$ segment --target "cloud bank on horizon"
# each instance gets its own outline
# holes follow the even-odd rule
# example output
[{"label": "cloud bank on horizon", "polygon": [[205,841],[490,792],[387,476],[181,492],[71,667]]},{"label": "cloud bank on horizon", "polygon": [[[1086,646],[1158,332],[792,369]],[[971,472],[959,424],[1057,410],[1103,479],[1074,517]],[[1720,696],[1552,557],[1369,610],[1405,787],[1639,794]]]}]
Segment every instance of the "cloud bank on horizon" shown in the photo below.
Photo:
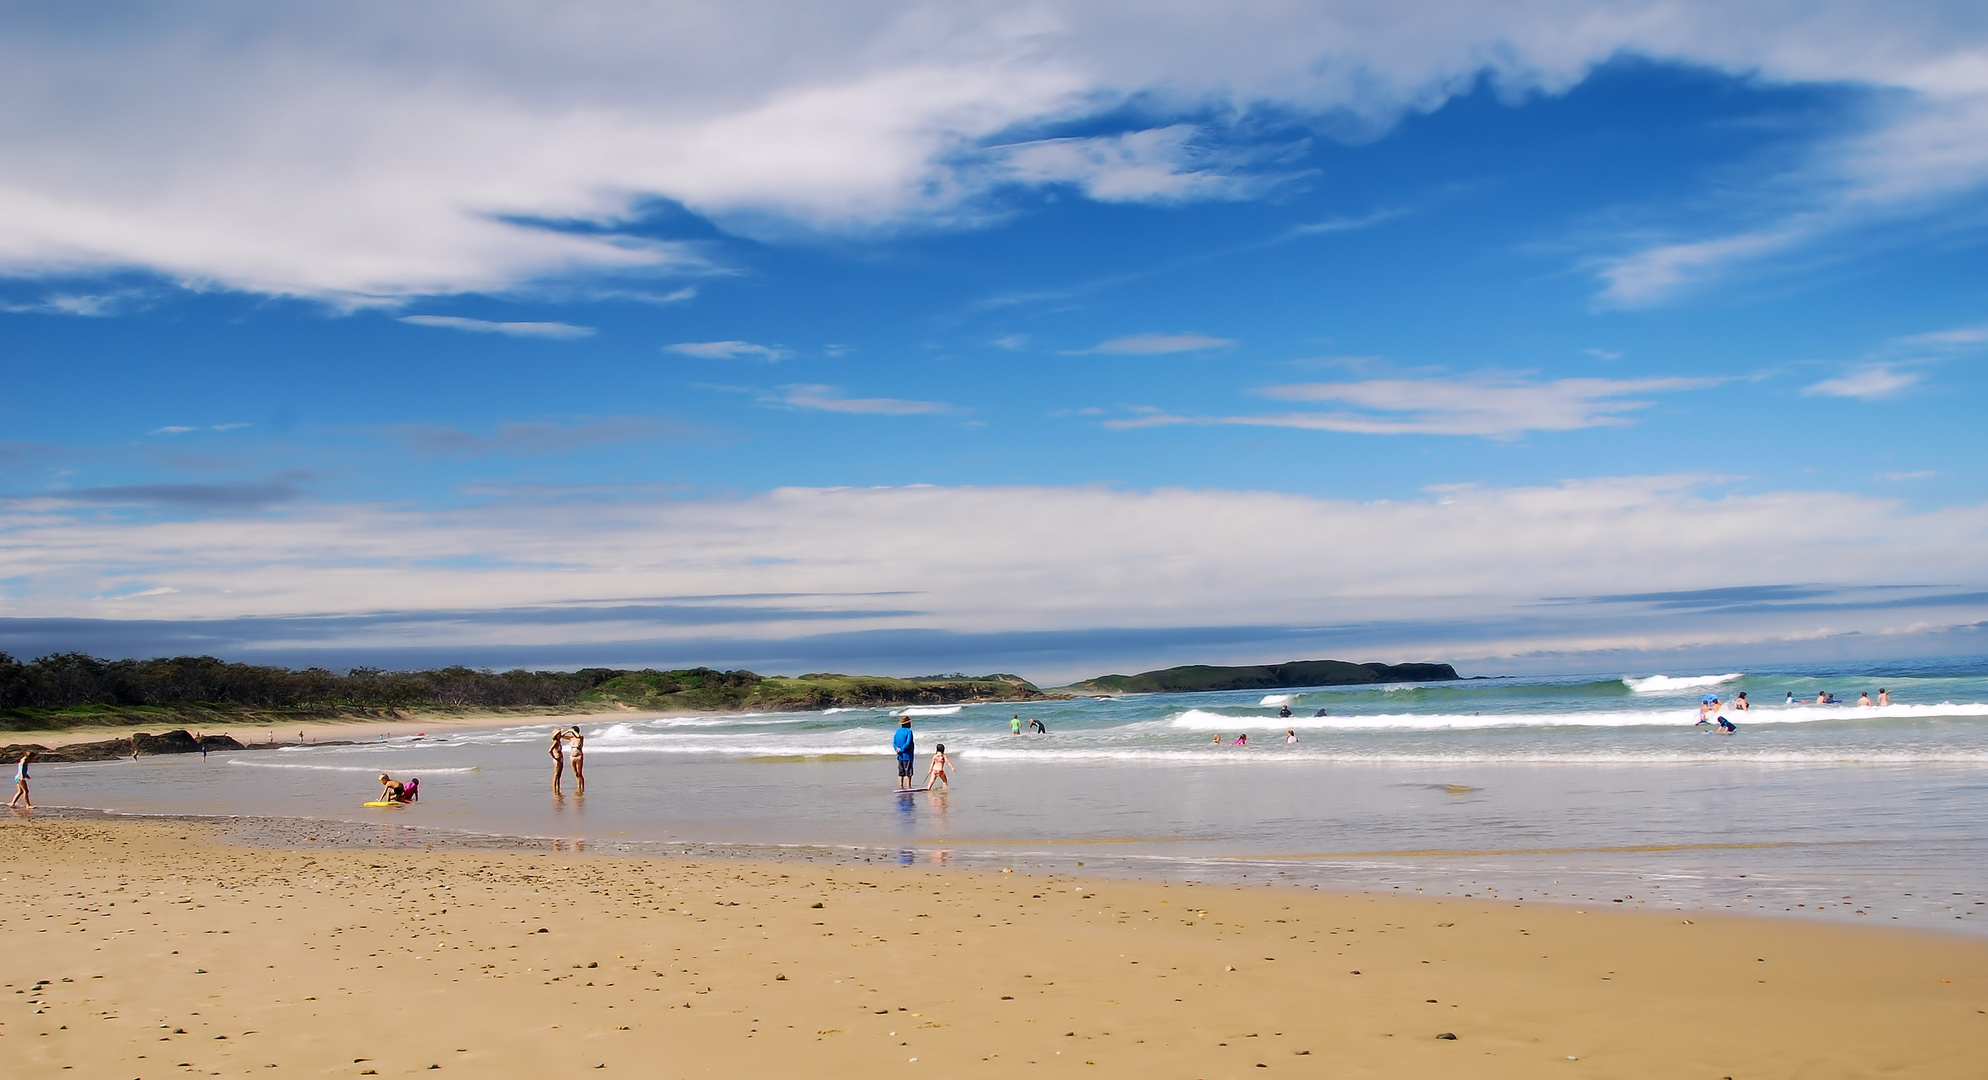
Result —
[{"label": "cloud bank on horizon", "polygon": [[[1073,676],[1109,659],[1287,659],[1289,650],[1340,648],[1362,659],[1743,655],[1976,653],[1988,613],[1988,465],[1976,431],[1988,343],[1988,14],[1964,4],[1352,0],[1189,3],[445,3],[313,9],[227,3],[182,10],[27,5],[0,16],[0,343],[13,391],[0,404],[0,649],[213,647],[257,656],[470,649],[511,662],[864,662],[941,667],[992,654]],[[1797,588],[1708,610],[1608,597]]]}]

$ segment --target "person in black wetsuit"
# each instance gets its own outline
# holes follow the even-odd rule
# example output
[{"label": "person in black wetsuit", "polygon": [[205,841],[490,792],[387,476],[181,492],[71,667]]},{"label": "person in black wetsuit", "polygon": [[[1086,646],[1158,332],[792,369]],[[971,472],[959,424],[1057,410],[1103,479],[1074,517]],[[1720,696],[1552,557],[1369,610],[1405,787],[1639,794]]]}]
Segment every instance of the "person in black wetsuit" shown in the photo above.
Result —
[{"label": "person in black wetsuit", "polygon": [[1032,717],[1028,722],[1030,732],[1034,734],[1046,734],[1046,726],[1038,719]]}]

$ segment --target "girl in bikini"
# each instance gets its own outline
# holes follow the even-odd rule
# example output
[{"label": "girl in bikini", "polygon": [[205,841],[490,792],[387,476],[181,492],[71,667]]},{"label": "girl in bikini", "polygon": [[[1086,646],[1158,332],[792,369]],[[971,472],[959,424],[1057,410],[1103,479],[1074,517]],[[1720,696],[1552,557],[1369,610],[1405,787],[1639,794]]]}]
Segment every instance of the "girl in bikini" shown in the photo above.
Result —
[{"label": "girl in bikini", "polygon": [[926,791],[932,790],[935,784],[943,783],[949,791],[949,775],[951,764],[945,750],[944,744],[937,744],[930,761]]}]

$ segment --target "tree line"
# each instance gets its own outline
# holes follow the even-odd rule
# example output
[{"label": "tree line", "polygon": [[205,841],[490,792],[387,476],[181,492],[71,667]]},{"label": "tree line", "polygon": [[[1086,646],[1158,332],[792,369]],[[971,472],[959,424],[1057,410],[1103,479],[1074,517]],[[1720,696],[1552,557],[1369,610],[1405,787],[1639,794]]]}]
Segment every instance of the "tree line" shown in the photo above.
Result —
[{"label": "tree line", "polygon": [[260,707],[343,706],[387,708],[418,706],[506,707],[575,705],[598,685],[625,672],[594,667],[571,672],[515,670],[498,672],[454,666],[431,670],[395,672],[356,667],[342,674],[325,668],[292,669],[223,661],[210,656],[109,660],[70,651],[23,662],[0,652],[0,709],[60,709],[93,706],[226,705]]}]

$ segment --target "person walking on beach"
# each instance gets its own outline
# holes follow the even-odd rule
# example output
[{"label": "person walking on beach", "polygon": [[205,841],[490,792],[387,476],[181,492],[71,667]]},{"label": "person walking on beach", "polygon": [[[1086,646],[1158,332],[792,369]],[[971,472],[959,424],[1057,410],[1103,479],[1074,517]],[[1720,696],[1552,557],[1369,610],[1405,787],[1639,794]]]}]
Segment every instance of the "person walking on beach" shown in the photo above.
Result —
[{"label": "person walking on beach", "polygon": [[912,790],[912,779],[915,754],[915,743],[910,716],[900,717],[899,726],[893,737],[893,747],[897,760],[898,790]]},{"label": "person walking on beach", "polygon": [[9,808],[19,808],[32,809],[32,803],[29,791],[29,764],[33,751],[27,751],[22,754],[18,762],[15,780],[16,785],[12,801],[7,804]]},{"label": "person walking on beach", "polygon": [[953,765],[945,751],[945,745],[941,743],[935,745],[935,751],[929,762],[928,780],[925,790],[931,791],[935,784],[943,784],[949,792],[949,773]]}]

